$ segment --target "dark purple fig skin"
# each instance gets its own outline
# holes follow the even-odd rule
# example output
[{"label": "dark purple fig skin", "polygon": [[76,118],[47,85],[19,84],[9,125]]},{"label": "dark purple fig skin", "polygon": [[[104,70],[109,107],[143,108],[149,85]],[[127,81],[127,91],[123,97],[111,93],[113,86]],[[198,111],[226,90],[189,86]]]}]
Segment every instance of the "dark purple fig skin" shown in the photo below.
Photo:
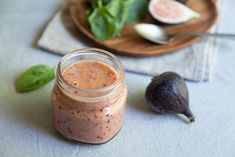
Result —
[{"label": "dark purple fig skin", "polygon": [[188,0],[175,0],[183,4],[186,4]]},{"label": "dark purple fig skin", "polygon": [[189,102],[188,89],[183,78],[179,75],[177,73],[171,72],[166,72],[162,74],[153,78],[150,84],[146,87],[145,97],[149,106],[156,112],[160,114],[170,113],[171,114],[181,113],[188,117],[190,122],[194,122],[196,120],[195,119],[191,112],[189,108]]}]

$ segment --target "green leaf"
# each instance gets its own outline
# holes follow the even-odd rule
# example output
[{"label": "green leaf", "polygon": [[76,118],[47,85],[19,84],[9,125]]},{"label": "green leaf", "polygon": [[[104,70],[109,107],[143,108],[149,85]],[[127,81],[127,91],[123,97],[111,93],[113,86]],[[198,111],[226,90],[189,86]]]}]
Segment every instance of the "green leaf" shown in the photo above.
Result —
[{"label": "green leaf", "polygon": [[103,5],[101,0],[96,3],[98,3],[97,5],[98,7],[94,9],[88,18],[88,21],[91,27],[91,30],[94,35],[99,39],[102,40],[106,40],[113,37],[118,36],[116,35],[120,32],[128,17],[128,9],[123,0],[110,0],[108,4],[105,6]]},{"label": "green leaf", "polygon": [[89,0],[90,3],[93,10],[94,9],[98,7],[98,5],[99,1],[101,1],[103,5],[104,3],[104,5],[108,4],[108,3],[110,0]]},{"label": "green leaf", "polygon": [[118,35],[120,32],[125,23],[132,23],[136,22],[140,20],[146,15],[147,11],[148,1],[146,0],[90,0],[90,1],[92,8],[90,15],[88,17],[88,22],[90,25],[92,33],[99,39],[102,40],[106,40],[114,37]]},{"label": "green leaf", "polygon": [[126,0],[126,2],[128,6],[128,12],[129,10],[128,16],[127,23],[135,23],[141,20],[146,16],[148,9],[148,1],[146,0]]},{"label": "green leaf", "polygon": [[116,31],[115,35],[117,35],[119,33],[126,22],[128,18],[128,7],[125,2],[124,0],[110,0],[110,1],[106,6],[107,9],[111,15],[115,17],[116,21]]},{"label": "green leaf", "polygon": [[113,37],[114,35],[115,37],[116,27],[116,21],[115,17],[114,17],[108,12],[107,8],[102,5],[98,8],[94,9],[94,10],[88,18],[88,21],[91,27],[91,30],[95,36],[101,40],[105,40]]},{"label": "green leaf", "polygon": [[24,72],[23,73],[18,80],[16,84],[16,91],[21,93],[22,92],[26,92],[34,90],[44,85],[49,82],[55,78],[54,69],[54,68],[49,67],[45,65],[37,65],[30,68]]}]

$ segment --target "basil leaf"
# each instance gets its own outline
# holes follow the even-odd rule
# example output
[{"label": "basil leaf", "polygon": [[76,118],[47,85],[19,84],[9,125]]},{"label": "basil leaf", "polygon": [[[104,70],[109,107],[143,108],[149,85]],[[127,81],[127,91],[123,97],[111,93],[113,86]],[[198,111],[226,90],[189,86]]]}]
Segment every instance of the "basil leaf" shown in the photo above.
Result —
[{"label": "basil leaf", "polygon": [[93,10],[94,9],[98,7],[98,5],[99,1],[101,1],[103,5],[104,3],[104,5],[108,4],[108,3],[110,0],[89,0],[90,3]]},{"label": "basil leaf", "polygon": [[45,65],[37,65],[30,68],[24,72],[23,73],[18,80],[16,84],[16,91],[19,92],[26,92],[37,89],[38,88],[49,82],[55,78],[54,69],[54,68],[49,67]]},{"label": "basil leaf", "polygon": [[91,27],[91,30],[94,35],[99,39],[102,40],[106,40],[110,38],[114,37],[119,33],[126,21],[128,17],[128,9],[124,3],[124,1],[122,0],[110,0],[108,4],[105,7],[103,4],[101,0],[97,3],[98,7],[94,9],[88,18],[88,21]]},{"label": "basil leaf", "polygon": [[91,30],[94,35],[101,40],[105,40],[111,38],[115,36],[116,30],[117,28],[116,21],[115,17],[114,17],[110,14],[105,6],[102,5],[95,9],[94,10],[88,18],[88,21],[91,27]]},{"label": "basil leaf", "polygon": [[126,2],[128,6],[128,12],[129,10],[128,16],[127,23],[135,23],[141,20],[146,16],[148,9],[148,1],[146,0],[126,0]]},{"label": "basil leaf", "polygon": [[124,0],[110,0],[110,1],[106,6],[107,9],[111,15],[115,17],[116,21],[116,31],[115,35],[117,35],[119,33],[126,22],[128,18],[128,7],[125,2]]},{"label": "basil leaf", "polygon": [[146,15],[147,11],[148,1],[146,0],[90,0],[91,5],[92,7],[90,15],[88,17],[88,22],[90,25],[92,33],[99,39],[102,40],[106,40],[111,38],[117,36],[120,32],[125,23],[132,23],[136,22],[140,20]]}]

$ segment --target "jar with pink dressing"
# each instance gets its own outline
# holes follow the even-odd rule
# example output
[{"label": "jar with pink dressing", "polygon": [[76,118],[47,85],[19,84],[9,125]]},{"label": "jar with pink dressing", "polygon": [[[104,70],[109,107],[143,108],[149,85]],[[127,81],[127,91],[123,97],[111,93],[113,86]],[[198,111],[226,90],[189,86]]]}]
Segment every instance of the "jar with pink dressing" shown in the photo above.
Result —
[{"label": "jar with pink dressing", "polygon": [[76,141],[95,144],[105,143],[114,137],[122,127],[127,96],[127,88],[124,81],[124,69],[120,61],[112,54],[104,50],[92,48],[77,50],[64,56],[60,61],[58,65],[55,84],[52,92],[53,118],[54,126],[58,132],[67,138]]}]

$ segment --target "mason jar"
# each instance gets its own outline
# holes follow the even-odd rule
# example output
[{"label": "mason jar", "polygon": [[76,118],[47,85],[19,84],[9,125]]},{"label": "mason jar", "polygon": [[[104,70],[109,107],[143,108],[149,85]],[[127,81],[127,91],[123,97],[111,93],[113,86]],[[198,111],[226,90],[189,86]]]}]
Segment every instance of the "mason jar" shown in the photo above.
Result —
[{"label": "mason jar", "polygon": [[[54,127],[60,134],[69,139],[81,142],[96,144],[103,143],[108,141],[117,134],[122,127],[127,96],[127,88],[124,81],[124,69],[119,59],[109,52],[100,49],[92,48],[77,50],[64,56],[60,61],[57,67],[56,74],[56,79],[52,94],[53,118]],[[85,62],[88,61],[96,61],[104,64],[114,69],[119,78],[112,84],[99,89],[82,89],[77,87],[65,80],[65,75],[62,74],[66,68],[75,63],[81,62]]]}]

